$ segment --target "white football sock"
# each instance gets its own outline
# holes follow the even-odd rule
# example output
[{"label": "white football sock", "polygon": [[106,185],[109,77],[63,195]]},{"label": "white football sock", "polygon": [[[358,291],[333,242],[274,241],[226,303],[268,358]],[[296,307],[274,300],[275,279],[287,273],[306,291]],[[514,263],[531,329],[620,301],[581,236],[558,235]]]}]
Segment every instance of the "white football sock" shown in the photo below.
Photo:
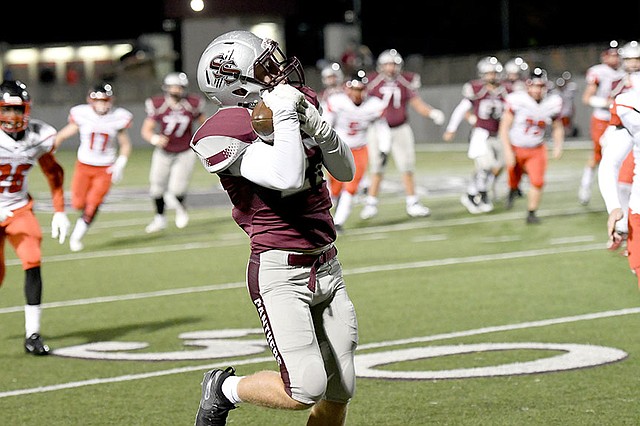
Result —
[{"label": "white football sock", "polygon": [[25,305],[24,311],[25,317],[25,329],[26,337],[30,337],[32,334],[41,332],[40,331],[41,309],[41,305]]}]

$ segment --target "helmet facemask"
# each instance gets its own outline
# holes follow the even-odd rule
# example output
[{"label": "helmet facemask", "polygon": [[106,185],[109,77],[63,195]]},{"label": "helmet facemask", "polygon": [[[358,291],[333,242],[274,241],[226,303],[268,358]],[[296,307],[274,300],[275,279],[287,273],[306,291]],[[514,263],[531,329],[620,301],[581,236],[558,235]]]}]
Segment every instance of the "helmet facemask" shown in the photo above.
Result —
[{"label": "helmet facemask", "polygon": [[31,104],[30,97],[26,90],[26,86],[22,83],[18,81],[5,81],[0,86],[0,128],[15,139],[17,139],[20,133],[27,129],[30,116]]},{"label": "helmet facemask", "polygon": [[104,115],[108,113],[111,109],[113,105],[113,93],[111,85],[107,83],[108,84],[104,84],[98,85],[91,90],[90,91],[87,97],[88,104],[92,106],[93,110],[99,115]]},{"label": "helmet facemask", "polygon": [[209,45],[201,57],[198,67],[198,81],[200,89],[210,99],[221,107],[238,106],[253,108],[260,98],[261,92],[272,88],[284,81],[293,85],[304,85],[304,72],[301,64],[296,57],[287,58],[279,48],[275,41],[268,39],[262,39],[247,31],[232,31],[217,38]]}]

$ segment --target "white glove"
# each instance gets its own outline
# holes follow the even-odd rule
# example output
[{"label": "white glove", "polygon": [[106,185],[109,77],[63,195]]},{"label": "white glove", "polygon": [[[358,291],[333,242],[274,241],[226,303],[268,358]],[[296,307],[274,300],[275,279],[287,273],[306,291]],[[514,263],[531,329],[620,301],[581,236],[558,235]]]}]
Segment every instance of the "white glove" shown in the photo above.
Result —
[{"label": "white glove", "polygon": [[436,125],[443,125],[445,121],[445,116],[444,114],[441,110],[433,108],[432,109],[429,114],[429,117],[433,120]]},{"label": "white glove", "polygon": [[7,218],[12,217],[14,215],[10,208],[0,208],[0,222],[4,222]]},{"label": "white glove", "polygon": [[52,219],[51,226],[51,232],[52,238],[58,238],[60,245],[64,243],[65,239],[69,232],[71,224],[67,216],[64,212],[55,212]]},{"label": "white glove", "polygon": [[295,111],[297,106],[304,99],[304,95],[301,92],[290,85],[285,84],[281,84],[276,86],[273,90],[263,92],[261,96],[265,104],[271,109],[274,114],[274,118],[277,113],[281,111]]},{"label": "white glove", "polygon": [[329,136],[331,128],[322,118],[317,108],[305,99],[299,103],[297,110],[301,130],[313,138],[317,138],[320,142],[324,140]]},{"label": "white glove", "polygon": [[122,180],[124,173],[124,169],[127,163],[128,159],[125,155],[120,155],[111,167],[109,167],[108,172],[110,172],[112,176],[111,179],[113,183],[118,183]]}]

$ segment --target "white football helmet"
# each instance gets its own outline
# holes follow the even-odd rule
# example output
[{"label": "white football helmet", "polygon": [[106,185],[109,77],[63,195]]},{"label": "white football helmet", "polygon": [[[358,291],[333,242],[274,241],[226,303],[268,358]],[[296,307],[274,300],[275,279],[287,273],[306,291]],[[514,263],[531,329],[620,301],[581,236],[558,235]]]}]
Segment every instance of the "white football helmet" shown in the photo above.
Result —
[{"label": "white football helmet", "polygon": [[529,65],[520,57],[515,57],[507,62],[504,66],[504,70],[507,75],[507,78],[511,80],[517,80],[519,79],[524,80],[528,77],[529,73]]},{"label": "white football helmet", "polygon": [[339,86],[343,83],[344,79],[344,75],[341,68],[340,64],[335,62],[323,68],[321,72],[321,76],[322,82],[325,87],[335,87]]},{"label": "white football helmet", "polygon": [[282,81],[287,80],[289,84],[298,85],[304,85],[304,73],[302,65],[296,57],[287,58],[280,49],[277,42],[267,38],[263,39],[248,31],[236,30],[225,33],[213,40],[206,48],[200,58],[197,69],[197,77],[200,90],[210,99],[220,107],[237,106],[252,108],[259,100],[261,91],[273,88]]},{"label": "white football helmet", "polygon": [[619,56],[623,59],[640,58],[640,44],[636,41],[631,41],[622,46],[619,50]]},{"label": "white football helmet", "polygon": [[173,72],[168,74],[167,74],[163,80],[162,90],[168,95],[178,98],[182,98],[186,94],[189,83],[186,73],[182,72]]},{"label": "white football helmet", "polygon": [[398,53],[396,49],[389,49],[384,51],[378,56],[377,63],[377,68],[378,72],[381,72],[381,66],[384,64],[392,63],[396,65],[396,69],[398,73],[402,69],[404,62],[402,56]]},{"label": "white football helmet", "polygon": [[[494,56],[488,56],[481,59],[477,64],[477,68],[478,76],[483,80],[490,83],[495,83],[498,81],[503,70],[503,67],[499,60]],[[492,72],[493,76],[489,76]]]}]

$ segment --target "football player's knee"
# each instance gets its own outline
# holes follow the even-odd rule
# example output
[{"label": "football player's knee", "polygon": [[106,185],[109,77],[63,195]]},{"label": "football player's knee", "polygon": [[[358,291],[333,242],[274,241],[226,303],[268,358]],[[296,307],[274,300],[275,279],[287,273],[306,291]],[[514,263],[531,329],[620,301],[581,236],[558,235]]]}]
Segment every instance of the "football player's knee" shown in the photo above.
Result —
[{"label": "football player's knee", "polygon": [[294,398],[300,402],[307,404],[312,404],[319,401],[325,393],[327,386],[327,378],[323,363],[321,359],[314,359],[313,361],[301,363],[303,366],[299,377],[300,379],[300,386]]},{"label": "football player's knee", "polygon": [[544,186],[544,179],[532,179],[531,182],[531,186],[532,186],[540,190],[542,190]]}]

